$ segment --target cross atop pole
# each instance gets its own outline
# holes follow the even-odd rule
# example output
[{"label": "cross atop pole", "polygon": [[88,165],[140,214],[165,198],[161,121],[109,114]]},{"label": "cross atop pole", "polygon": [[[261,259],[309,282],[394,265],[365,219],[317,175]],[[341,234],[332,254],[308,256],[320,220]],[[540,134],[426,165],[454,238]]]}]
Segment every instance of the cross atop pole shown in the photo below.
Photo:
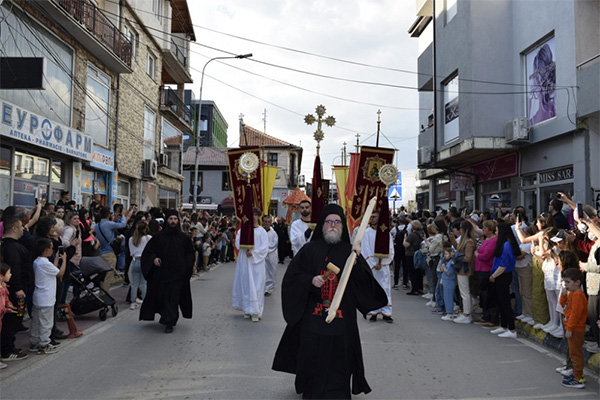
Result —
[{"label": "cross atop pole", "polygon": [[324,114],[325,116],[326,109],[322,104],[316,107],[315,111],[318,117],[319,118],[315,118],[312,114],[307,114],[304,119],[304,122],[309,125],[311,125],[315,122],[317,122],[317,129],[314,133],[313,137],[317,142],[317,155],[319,155],[320,145],[320,141],[322,141],[324,137],[324,134],[322,130],[322,123],[324,122],[327,126],[331,127],[335,125],[336,120],[333,116],[329,116],[323,119]]},{"label": "cross atop pole", "polygon": [[380,118],[381,112],[379,109],[377,112],[378,116],[377,125],[377,130],[376,147],[380,146],[379,145],[379,140],[380,128],[381,120]]}]

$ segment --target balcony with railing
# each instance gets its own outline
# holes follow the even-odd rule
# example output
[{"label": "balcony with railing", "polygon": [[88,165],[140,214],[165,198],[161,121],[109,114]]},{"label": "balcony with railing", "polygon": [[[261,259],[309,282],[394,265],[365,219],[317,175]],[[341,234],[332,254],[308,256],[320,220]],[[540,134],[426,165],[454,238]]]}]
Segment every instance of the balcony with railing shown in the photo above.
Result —
[{"label": "balcony with railing", "polygon": [[163,81],[167,84],[171,84],[192,83],[192,79],[189,70],[189,39],[187,39],[183,36],[178,34],[173,34],[172,38],[167,47],[162,49],[163,59],[163,67],[165,74],[163,74]]},{"label": "balcony with railing", "polygon": [[166,86],[160,86],[160,110],[169,121],[171,123],[178,129],[184,133],[192,131],[192,111],[189,109],[178,95],[176,91]]},{"label": "balcony with railing", "polygon": [[131,55],[132,47],[129,41],[100,9],[89,0],[34,0],[35,4],[44,11],[87,49],[92,54],[97,57],[109,68],[116,73],[131,73]]}]

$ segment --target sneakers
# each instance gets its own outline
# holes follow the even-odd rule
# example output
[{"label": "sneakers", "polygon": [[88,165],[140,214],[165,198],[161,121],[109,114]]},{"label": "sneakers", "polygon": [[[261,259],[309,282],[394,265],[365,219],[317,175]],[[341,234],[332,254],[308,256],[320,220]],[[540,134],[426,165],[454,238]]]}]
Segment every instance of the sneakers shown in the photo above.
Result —
[{"label": "sneakers", "polygon": [[29,348],[29,352],[37,352],[38,350],[38,345],[36,344],[30,344]]},{"label": "sneakers", "polygon": [[597,344],[599,343],[592,343],[584,346],[584,347],[588,352],[593,353],[600,353],[600,346]]},{"label": "sneakers", "polygon": [[257,315],[252,315],[251,318],[252,322],[258,322],[260,321],[260,317]]},{"label": "sneakers", "polygon": [[555,369],[556,372],[562,374],[562,372],[567,370],[570,369],[566,366],[568,365],[564,365]]},{"label": "sneakers", "polygon": [[558,327],[554,330],[549,332],[548,333],[554,337],[559,338],[563,338],[564,336],[564,332],[562,328]]},{"label": "sneakers", "polygon": [[430,307],[434,307],[436,306],[436,302],[430,300],[430,301],[425,304],[426,306]]},{"label": "sneakers", "polygon": [[528,324],[533,326],[535,323],[533,319],[533,318],[525,316],[525,317],[521,319],[521,322]]},{"label": "sneakers", "polygon": [[556,330],[559,327],[553,324],[549,323],[549,324],[543,326],[542,329],[544,332],[549,333],[552,331]]},{"label": "sneakers", "polygon": [[454,319],[454,315],[449,313],[448,313],[440,318],[443,320],[446,321],[453,321]]},{"label": "sneakers", "polygon": [[533,329],[541,329],[544,325],[540,323],[536,323],[533,325]]},{"label": "sneakers", "polygon": [[42,347],[38,347],[38,352],[36,352],[40,355],[53,354],[58,352],[60,350],[55,346],[54,346],[51,344],[47,344],[47,345]]},{"label": "sneakers", "polygon": [[244,314],[244,319],[250,319],[251,317],[251,315],[249,314]]},{"label": "sneakers", "polygon": [[383,321],[389,323],[393,323],[393,318],[388,316],[383,315],[385,316],[383,316]]},{"label": "sneakers", "polygon": [[132,302],[130,305],[129,309],[132,310],[136,310],[138,307],[138,303],[136,302]]},{"label": "sneakers", "polygon": [[515,339],[517,338],[517,334],[515,330],[515,332],[511,332],[510,330],[506,330],[505,332],[498,334],[498,337],[505,338],[511,338]]},{"label": "sneakers", "polygon": [[502,327],[499,327],[491,331],[490,332],[490,333],[498,335],[498,334],[502,334],[502,333],[506,332],[506,329]]},{"label": "sneakers", "polygon": [[422,297],[423,298],[428,299],[426,300],[431,300],[433,298],[433,294],[431,293],[425,293],[427,294],[423,294]]},{"label": "sneakers", "polygon": [[454,318],[453,322],[463,324],[470,324],[472,321],[472,319],[470,315],[468,316],[461,314],[461,315],[455,318]]},{"label": "sneakers", "polygon": [[399,286],[398,285],[394,285],[393,284],[392,289],[397,290],[399,290]]},{"label": "sneakers", "polygon": [[581,389],[585,388],[585,385],[583,381],[583,378],[579,380],[574,379],[574,377],[570,377],[572,378],[567,378],[562,381],[562,385],[569,388],[577,389]]},{"label": "sneakers", "polygon": [[3,369],[7,367],[7,364],[0,362],[0,369]]},{"label": "sneakers", "polygon": [[515,317],[516,319],[521,321],[522,320],[525,318],[526,318],[526,316],[522,314],[520,315],[519,315]]},{"label": "sneakers", "polygon": [[569,377],[573,375],[573,369],[565,369],[561,371],[560,372],[560,373],[562,376]]},{"label": "sneakers", "polygon": [[443,315],[445,313],[444,310],[445,309],[439,308],[433,308],[435,309],[431,310],[431,313],[437,315]]},{"label": "sneakers", "polygon": [[26,359],[29,355],[24,353],[13,351],[12,353],[5,355],[0,356],[0,361],[4,362],[9,361],[16,361]]}]

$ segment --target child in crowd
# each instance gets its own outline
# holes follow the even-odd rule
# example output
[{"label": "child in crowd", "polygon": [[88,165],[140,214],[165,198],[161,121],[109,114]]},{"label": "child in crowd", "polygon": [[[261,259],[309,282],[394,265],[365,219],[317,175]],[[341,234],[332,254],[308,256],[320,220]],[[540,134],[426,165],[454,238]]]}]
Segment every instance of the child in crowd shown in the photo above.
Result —
[{"label": "child in crowd", "polygon": [[215,244],[215,248],[213,260],[214,263],[220,263],[222,251],[223,251],[223,234],[219,232],[216,236]]},{"label": "child in crowd", "polygon": [[[60,249],[57,257],[54,258],[54,264],[47,259],[53,254],[53,242],[47,238],[37,240],[36,249],[39,255],[33,263],[35,282],[35,288],[33,294],[33,309],[31,319],[31,324],[29,337],[30,343],[29,351],[41,354],[50,354],[58,352],[58,347],[50,343],[50,336],[54,320],[54,306],[56,299],[57,281],[56,277],[60,278],[64,275],[66,266],[66,254],[64,249]],[[62,264],[58,268],[58,262]]]},{"label": "child in crowd", "polygon": [[442,320],[451,321],[454,319],[454,297],[457,281],[456,273],[453,264],[452,259],[454,255],[450,242],[445,242],[443,246],[443,259],[441,267],[442,272],[441,277],[441,285],[443,289],[443,293],[444,305],[446,314],[442,318]]},{"label": "child in crowd", "polygon": [[583,376],[584,361],[583,356],[583,347],[587,316],[587,300],[585,295],[581,289],[581,285],[583,281],[583,275],[580,270],[573,268],[563,270],[562,275],[563,281],[568,293],[561,295],[559,300],[564,309],[565,318],[564,321],[566,330],[565,334],[569,347],[569,354],[573,364],[573,375],[567,377],[561,382],[564,387],[583,389],[585,387]]},{"label": "child in crowd", "polygon": [[202,246],[203,264],[203,270],[207,271],[209,268],[209,262],[211,255],[213,246],[210,234],[204,234]]},{"label": "child in crowd", "polygon": [[141,221],[135,226],[135,231],[129,241],[128,245],[130,250],[130,254],[132,258],[131,264],[129,270],[131,276],[130,279],[131,286],[130,287],[130,309],[134,310],[138,308],[138,287],[141,292],[141,303],[144,300],[147,288],[147,283],[142,273],[141,262],[141,257],[145,247],[152,237],[148,232],[148,226],[146,222]]},{"label": "child in crowd", "polygon": [[[8,296],[9,294],[7,284],[11,277],[11,268],[6,264],[2,263],[0,266],[0,332],[2,328],[2,319],[5,313],[12,313],[16,312],[16,308],[10,301]],[[0,362],[0,369],[6,368],[7,364]]]},{"label": "child in crowd", "polygon": [[551,239],[555,236],[557,232],[556,228],[547,228],[544,232],[543,236],[539,238],[539,245],[533,255],[542,263],[542,269],[544,276],[544,287],[546,294],[550,319],[549,323],[542,327],[542,330],[554,336],[561,338],[563,334],[562,321],[561,323],[560,314],[557,310],[558,297],[560,292],[561,283],[560,278],[560,271],[553,255],[552,243]]}]

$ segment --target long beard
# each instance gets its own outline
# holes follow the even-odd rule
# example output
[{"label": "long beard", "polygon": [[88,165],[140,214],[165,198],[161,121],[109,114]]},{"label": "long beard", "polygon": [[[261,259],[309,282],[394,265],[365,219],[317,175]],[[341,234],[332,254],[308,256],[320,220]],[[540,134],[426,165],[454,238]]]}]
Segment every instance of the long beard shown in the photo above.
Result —
[{"label": "long beard", "polygon": [[325,241],[329,244],[335,244],[341,242],[342,233],[341,230],[331,229],[328,230],[324,229],[323,232],[323,236]]}]

